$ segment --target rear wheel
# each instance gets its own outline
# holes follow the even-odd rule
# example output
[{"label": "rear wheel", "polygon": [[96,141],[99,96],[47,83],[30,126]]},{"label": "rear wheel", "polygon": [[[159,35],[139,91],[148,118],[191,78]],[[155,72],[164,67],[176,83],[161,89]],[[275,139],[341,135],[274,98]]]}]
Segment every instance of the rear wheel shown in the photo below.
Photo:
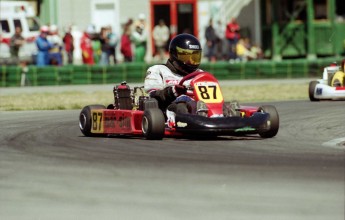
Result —
[{"label": "rear wheel", "polygon": [[91,133],[92,119],[91,111],[94,110],[101,109],[105,109],[107,108],[103,105],[88,105],[90,106],[85,106],[80,113],[79,118],[79,126],[81,131],[84,135],[89,137],[94,136],[92,137],[99,136],[106,136],[103,134],[97,134]]},{"label": "rear wheel", "polygon": [[274,137],[278,133],[279,127],[279,116],[277,111],[275,107],[270,105],[264,105],[266,106],[262,106],[259,108],[259,112],[269,113],[269,118],[264,126],[260,129],[259,130],[259,135],[264,138],[270,138]]},{"label": "rear wheel", "polygon": [[317,81],[311,81],[309,84],[309,97],[310,101],[319,101],[319,99],[315,98],[314,95],[316,85],[320,82]]},{"label": "rear wheel", "polygon": [[146,110],[145,110],[143,115],[142,122],[142,130],[145,137],[150,140],[159,140],[163,139],[165,131],[165,118],[162,111],[160,109],[156,108],[150,108]]}]

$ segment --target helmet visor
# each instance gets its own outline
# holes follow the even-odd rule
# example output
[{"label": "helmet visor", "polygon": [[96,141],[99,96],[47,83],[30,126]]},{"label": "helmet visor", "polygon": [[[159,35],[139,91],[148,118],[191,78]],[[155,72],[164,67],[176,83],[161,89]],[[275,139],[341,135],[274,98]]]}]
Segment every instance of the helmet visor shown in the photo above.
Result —
[{"label": "helmet visor", "polygon": [[176,47],[177,51],[177,59],[185,64],[192,65],[199,65],[201,60],[201,50],[195,50],[185,49],[178,47]]}]

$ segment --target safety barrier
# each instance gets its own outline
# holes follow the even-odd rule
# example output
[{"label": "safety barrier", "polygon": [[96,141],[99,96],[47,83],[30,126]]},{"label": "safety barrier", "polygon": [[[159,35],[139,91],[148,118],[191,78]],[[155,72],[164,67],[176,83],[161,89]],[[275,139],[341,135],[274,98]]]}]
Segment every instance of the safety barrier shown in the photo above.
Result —
[{"label": "safety barrier", "polygon": [[[111,66],[103,66],[93,65],[95,66],[81,65],[51,66],[44,67],[28,66],[26,69],[19,66],[12,66],[4,65],[0,66],[0,87],[24,86],[65,85],[92,84],[105,84],[118,83],[123,81],[132,82],[143,82],[144,80],[147,68],[153,64],[139,63],[123,63]],[[202,64],[199,68],[212,73],[220,80],[243,79],[290,78],[321,77],[323,67],[328,65],[333,62],[341,63],[341,58],[336,58],[326,58],[310,61],[302,59],[292,60],[285,60],[277,62],[266,60],[232,63],[225,62],[207,63]]]}]

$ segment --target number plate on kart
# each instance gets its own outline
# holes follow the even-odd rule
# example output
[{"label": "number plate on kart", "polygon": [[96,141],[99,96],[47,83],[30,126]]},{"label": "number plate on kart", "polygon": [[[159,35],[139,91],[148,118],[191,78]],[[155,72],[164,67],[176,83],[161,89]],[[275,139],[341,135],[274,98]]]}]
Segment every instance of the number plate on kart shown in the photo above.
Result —
[{"label": "number plate on kart", "polygon": [[101,110],[93,110],[92,113],[92,117],[91,119],[92,123],[91,132],[94,133],[104,133],[104,128],[103,121],[104,123],[103,115],[103,111]]},{"label": "number plate on kart", "polygon": [[196,82],[194,85],[195,90],[199,99],[200,100],[206,103],[219,103],[223,101],[223,97],[218,83],[214,82]]}]

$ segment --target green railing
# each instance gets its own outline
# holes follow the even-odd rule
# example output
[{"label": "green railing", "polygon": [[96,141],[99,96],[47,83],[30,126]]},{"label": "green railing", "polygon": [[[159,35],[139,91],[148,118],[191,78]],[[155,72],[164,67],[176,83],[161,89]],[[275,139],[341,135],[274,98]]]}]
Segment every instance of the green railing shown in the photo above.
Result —
[{"label": "green railing", "polygon": [[[41,67],[33,66],[29,66],[25,72],[20,66],[8,66],[4,65],[0,66],[0,87],[7,87],[20,86],[22,82],[22,76],[25,76],[25,85],[32,86],[55,85],[69,85],[92,84],[105,84],[118,83],[123,81],[132,82],[143,82],[144,80],[147,68],[153,64],[139,63],[129,63],[125,64],[119,64],[112,66],[91,66],[83,65],[61,66],[62,67],[54,66]],[[336,61],[340,63],[342,58],[327,58],[311,61],[303,59],[295,60],[285,60],[278,62],[268,60],[232,63],[225,62],[207,63],[202,64],[199,68],[212,73],[220,80],[245,79],[285,78],[321,77],[323,68],[331,63]]]}]

